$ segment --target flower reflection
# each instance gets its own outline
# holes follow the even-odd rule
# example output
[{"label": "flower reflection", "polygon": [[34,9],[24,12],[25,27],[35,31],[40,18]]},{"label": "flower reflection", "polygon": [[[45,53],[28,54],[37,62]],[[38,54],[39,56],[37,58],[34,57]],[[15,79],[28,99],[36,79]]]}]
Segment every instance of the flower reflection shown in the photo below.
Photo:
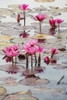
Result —
[{"label": "flower reflection", "polygon": [[38,39],[39,44],[40,43],[44,43],[44,40],[46,39]]},{"label": "flower reflection", "polygon": [[55,33],[55,29],[54,28],[50,28],[49,30],[49,34],[52,35],[56,34]]},{"label": "flower reflection", "polygon": [[26,38],[30,35],[28,34],[27,34],[24,30],[19,36],[22,38]]},{"label": "flower reflection", "polygon": [[39,79],[40,78],[34,75],[37,73],[35,70],[31,70],[27,69],[22,73],[22,77],[23,76],[26,78],[35,78]]},{"label": "flower reflection", "polygon": [[58,61],[54,58],[49,58],[48,56],[44,58],[44,62],[48,65],[49,64],[56,64],[57,62]]}]

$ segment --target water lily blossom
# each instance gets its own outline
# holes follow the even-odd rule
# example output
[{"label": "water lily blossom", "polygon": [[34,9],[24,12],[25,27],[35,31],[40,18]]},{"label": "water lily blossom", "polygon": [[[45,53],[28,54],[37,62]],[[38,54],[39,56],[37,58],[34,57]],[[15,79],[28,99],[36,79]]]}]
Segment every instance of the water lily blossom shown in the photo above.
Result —
[{"label": "water lily blossom", "polygon": [[35,15],[37,16],[33,17],[34,20],[39,21],[43,21],[46,17],[46,15],[41,14],[39,15]]},{"label": "water lily blossom", "polygon": [[40,14],[38,15],[37,15],[34,17],[33,18],[35,21],[39,21],[40,33],[41,35],[41,23],[46,17],[46,15]]},{"label": "water lily blossom", "polygon": [[63,20],[61,19],[56,19],[56,22],[59,24],[63,22]]},{"label": "water lily blossom", "polygon": [[49,23],[51,27],[55,29],[56,28],[57,28],[56,24],[56,20],[52,19],[48,21],[50,22]]},{"label": "water lily blossom", "polygon": [[20,6],[21,5],[18,6],[20,10],[23,10],[24,11],[29,9],[28,6],[29,5],[23,4]]}]

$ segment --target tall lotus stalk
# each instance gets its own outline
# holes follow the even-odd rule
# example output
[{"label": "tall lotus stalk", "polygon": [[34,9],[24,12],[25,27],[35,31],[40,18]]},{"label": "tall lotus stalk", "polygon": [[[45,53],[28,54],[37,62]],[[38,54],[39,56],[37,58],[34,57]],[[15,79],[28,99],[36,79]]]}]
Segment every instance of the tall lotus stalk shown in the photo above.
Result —
[{"label": "tall lotus stalk", "polygon": [[33,70],[33,55],[31,55],[31,67]]},{"label": "tall lotus stalk", "polygon": [[38,61],[38,65],[40,68],[41,64],[41,55],[39,53]]},{"label": "tall lotus stalk", "polygon": [[26,69],[28,69],[28,62],[29,64],[28,59],[28,53],[26,53]]},{"label": "tall lotus stalk", "polygon": [[26,20],[25,11],[29,9],[28,6],[29,5],[23,4],[20,6],[21,5],[18,6],[20,10],[23,10],[23,14],[24,18],[23,17],[24,21],[24,27],[26,23]]},{"label": "tall lotus stalk", "polygon": [[41,22],[47,17],[45,15],[41,14],[40,15],[36,15],[36,16],[32,18],[36,21],[39,21],[40,30],[40,34],[42,34],[41,29]]},{"label": "tall lotus stalk", "polygon": [[34,54],[35,60],[35,67],[37,64],[37,60],[36,53]]},{"label": "tall lotus stalk", "polygon": [[44,48],[43,48],[40,46],[38,46],[39,57],[38,58],[38,64],[39,68],[41,65],[41,52],[45,52]]}]

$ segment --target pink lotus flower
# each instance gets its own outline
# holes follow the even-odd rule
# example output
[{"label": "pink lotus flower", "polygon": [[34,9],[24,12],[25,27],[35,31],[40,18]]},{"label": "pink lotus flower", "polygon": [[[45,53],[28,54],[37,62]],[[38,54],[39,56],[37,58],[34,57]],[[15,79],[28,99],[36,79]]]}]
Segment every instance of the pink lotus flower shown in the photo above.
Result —
[{"label": "pink lotus flower", "polygon": [[51,54],[51,59],[55,53],[56,53],[57,49],[51,48],[49,49],[51,50],[49,50]]},{"label": "pink lotus flower", "polygon": [[56,20],[52,19],[53,20],[49,20],[49,23],[51,27],[55,29],[56,28],[58,27],[54,24],[56,24]]},{"label": "pink lotus flower", "polygon": [[19,6],[19,9],[24,11],[29,9],[28,6],[29,5],[24,4],[23,3],[21,7],[19,4],[18,8]]},{"label": "pink lotus flower", "polygon": [[44,58],[44,62],[47,64],[51,63],[50,62],[50,60],[48,56]]},{"label": "pink lotus flower", "polygon": [[28,48],[27,52],[32,55],[36,53],[37,52],[37,48],[35,47],[32,47]]},{"label": "pink lotus flower", "polygon": [[[14,45],[10,47],[5,47],[3,51],[5,53],[5,57],[3,59],[7,60],[5,61],[7,62],[9,62],[14,61],[12,60],[14,56],[15,58],[18,54],[19,56],[18,47],[17,45]],[[14,62],[12,62],[12,63],[13,63]]]},{"label": "pink lotus flower", "polygon": [[64,21],[60,19],[56,19],[56,22],[59,24]]},{"label": "pink lotus flower", "polygon": [[42,21],[47,17],[45,15],[41,14],[40,15],[36,15],[34,18],[33,16],[34,20],[38,21]]},{"label": "pink lotus flower", "polygon": [[31,46],[29,43],[25,43],[23,46],[23,50],[27,51]]},{"label": "pink lotus flower", "polygon": [[29,39],[29,43],[31,46],[35,46],[38,42],[37,40],[31,39],[30,41]]},{"label": "pink lotus flower", "polygon": [[38,50],[36,50],[40,53],[38,54],[41,54],[41,52],[45,52],[44,48],[43,48],[40,46],[38,46]]}]

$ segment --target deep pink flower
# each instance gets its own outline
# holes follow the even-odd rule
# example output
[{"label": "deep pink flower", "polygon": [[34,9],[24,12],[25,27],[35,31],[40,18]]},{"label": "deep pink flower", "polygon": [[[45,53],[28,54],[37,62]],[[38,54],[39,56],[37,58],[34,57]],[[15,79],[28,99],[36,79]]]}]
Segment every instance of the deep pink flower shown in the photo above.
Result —
[{"label": "deep pink flower", "polygon": [[24,4],[22,4],[22,6],[19,5],[19,7],[18,5],[19,9],[24,11],[30,8],[28,8],[28,5]]},{"label": "deep pink flower", "polygon": [[56,22],[59,24],[64,21],[60,19],[56,19]]},{"label": "deep pink flower", "polygon": [[34,18],[33,16],[34,20],[38,21],[42,21],[47,17],[45,15],[41,14],[40,15],[36,15]]},{"label": "deep pink flower", "polygon": [[50,60],[48,56],[44,58],[44,62],[47,64],[51,63],[50,62]]},{"label": "deep pink flower", "polygon": [[49,23],[51,27],[55,29],[56,28],[58,27],[54,24],[56,24],[56,20],[52,19],[48,21],[50,22]]}]

